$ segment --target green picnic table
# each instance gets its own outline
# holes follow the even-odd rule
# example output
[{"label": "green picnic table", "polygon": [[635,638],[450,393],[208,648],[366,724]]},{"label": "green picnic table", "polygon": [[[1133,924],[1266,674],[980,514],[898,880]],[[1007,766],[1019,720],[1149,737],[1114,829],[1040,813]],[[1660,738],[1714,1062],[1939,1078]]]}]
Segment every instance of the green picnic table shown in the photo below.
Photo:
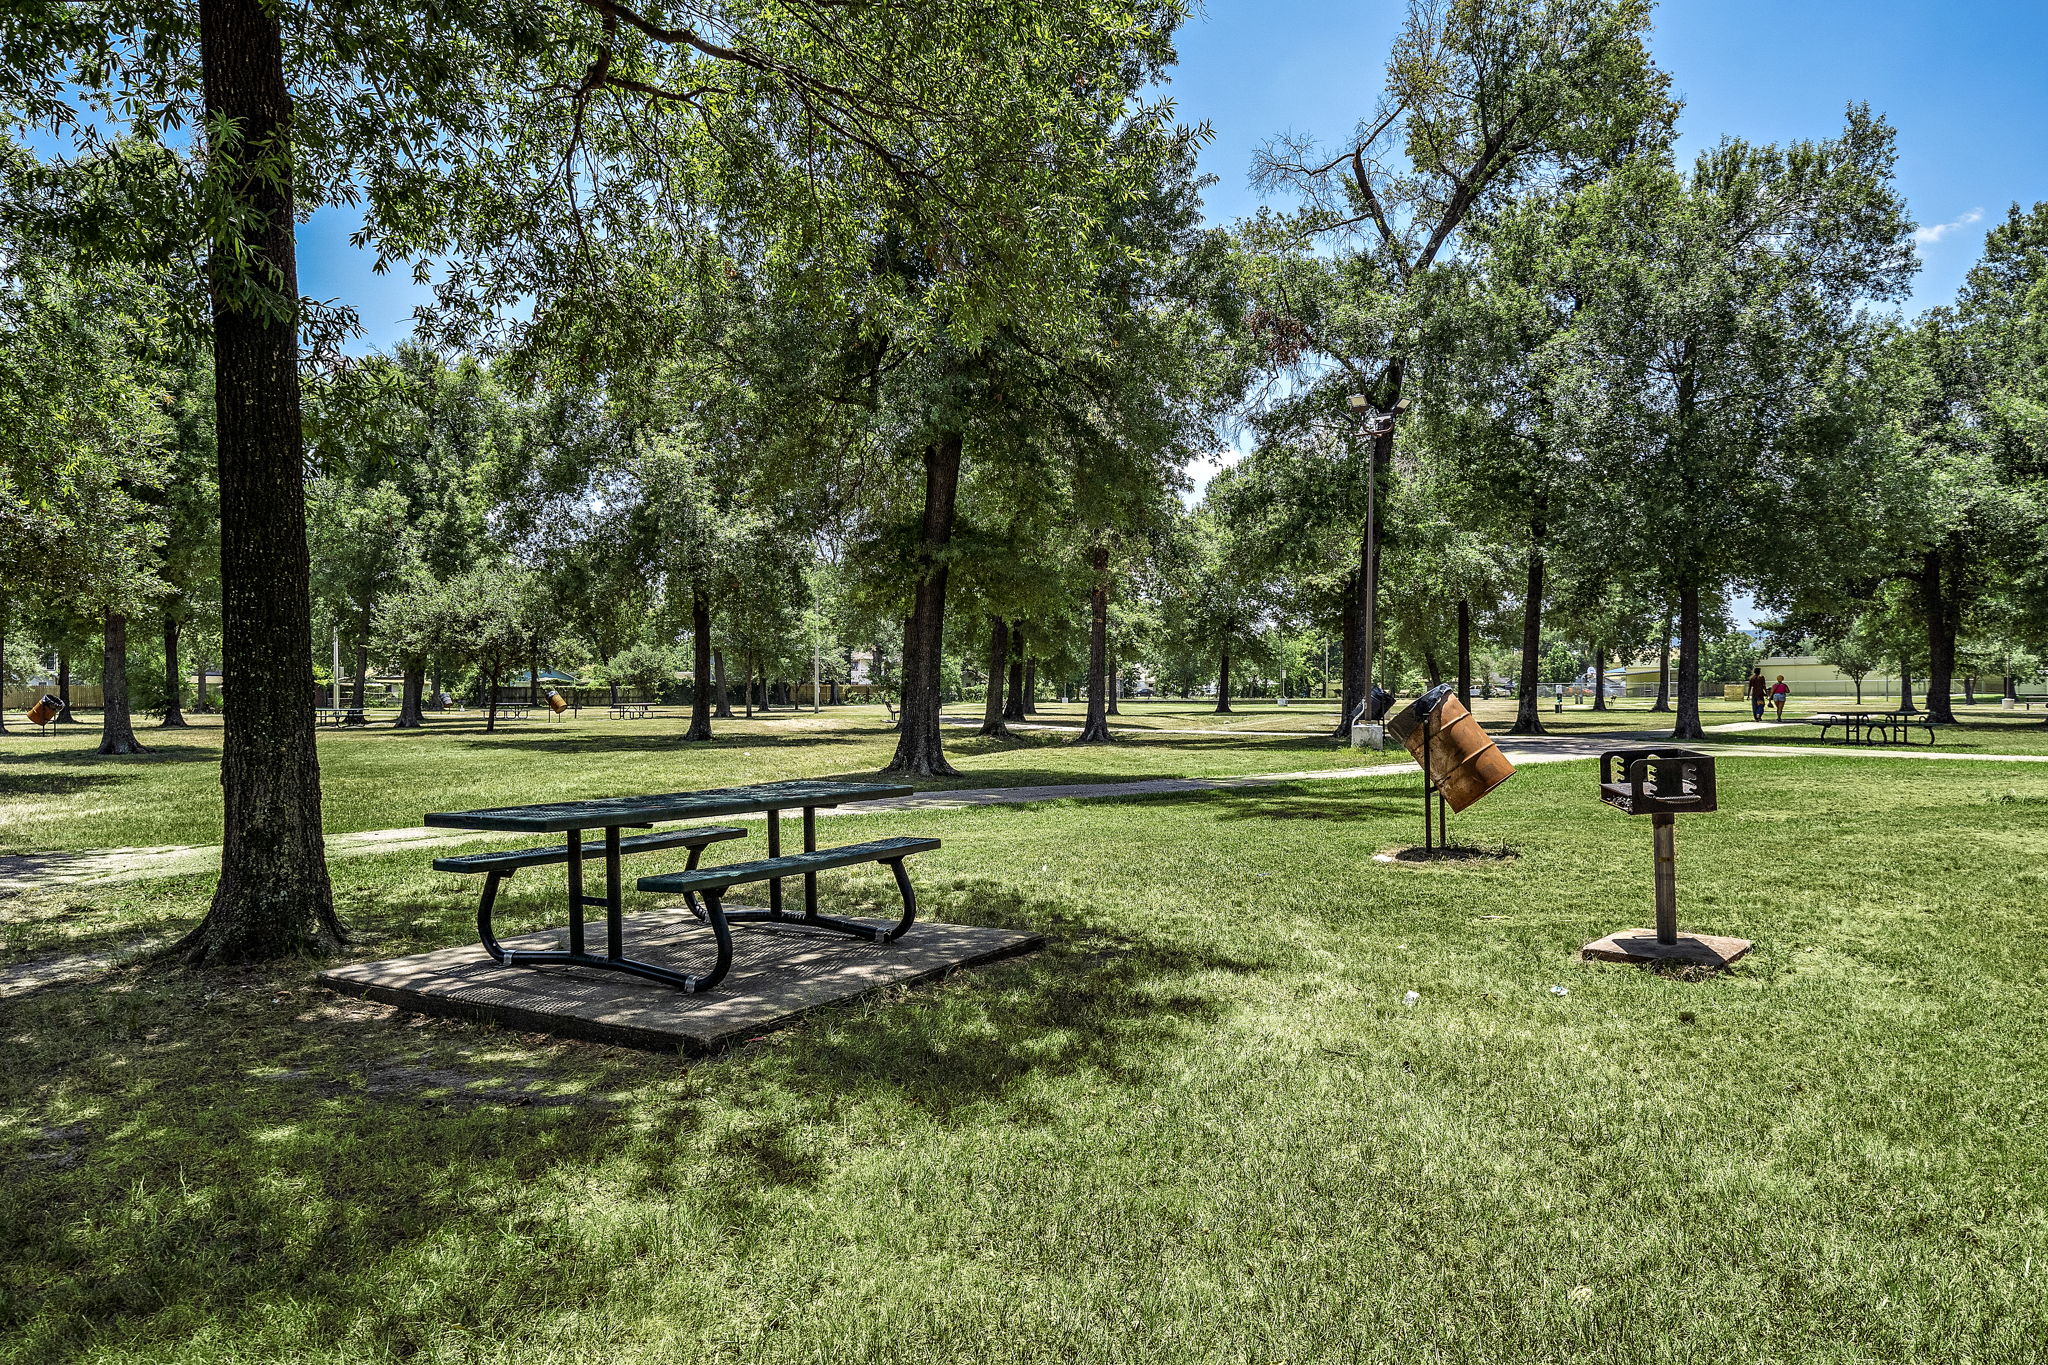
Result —
[{"label": "green picnic table", "polygon": [[[816,838],[817,810],[913,794],[908,785],[820,780],[796,780],[707,790],[426,814],[429,827],[567,834],[567,844],[438,858],[434,869],[487,877],[478,908],[478,932],[484,950],[497,962],[522,966],[568,965],[626,972],[693,992],[711,989],[726,975],[732,954],[729,925],[752,922],[781,923],[887,942],[899,936],[915,921],[915,897],[901,863],[905,857],[940,846],[938,840],[901,837],[820,850]],[[687,870],[639,879],[641,890],[680,892],[691,912],[712,928],[719,949],[710,972],[696,976],[628,958],[624,952],[621,859],[625,853],[687,847]],[[565,951],[506,950],[493,935],[491,916],[498,884],[520,868],[566,863],[569,948]],[[900,922],[888,931],[818,913],[817,872],[867,862],[890,864],[904,903]],[[622,838],[623,829],[760,812],[767,815],[767,859],[712,868],[698,868],[700,852],[712,843],[745,837],[746,830],[724,826],[675,829]],[[764,881],[770,886],[767,910],[725,911],[722,896],[733,885]],[[583,910],[597,905],[606,911],[606,944],[602,956],[588,950]],[[782,813],[802,811],[802,852],[783,855]],[[584,863],[587,858],[603,858],[604,892],[599,897],[584,894]],[[802,914],[790,914],[784,908],[783,880],[802,877]],[[602,830],[601,840],[585,843],[584,834]]]}]

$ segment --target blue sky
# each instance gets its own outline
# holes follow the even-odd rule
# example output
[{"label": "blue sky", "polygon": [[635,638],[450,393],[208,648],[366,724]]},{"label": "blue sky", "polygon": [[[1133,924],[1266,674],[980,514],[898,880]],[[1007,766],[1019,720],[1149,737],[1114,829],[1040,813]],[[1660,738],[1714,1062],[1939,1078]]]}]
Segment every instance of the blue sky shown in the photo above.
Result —
[{"label": "blue sky", "polygon": [[[1685,104],[1680,130],[1687,153],[1729,134],[1764,142],[1825,136],[1837,129],[1846,103],[1866,100],[1899,130],[1899,184],[1925,236],[1914,308],[1946,301],[1978,254],[1984,232],[2014,200],[2030,206],[2048,193],[2048,0],[1860,0],[1666,0],[1657,11],[1653,50]],[[1399,0],[1343,5],[1296,0],[1215,0],[1180,36],[1181,65],[1170,90],[1184,122],[1207,120],[1217,132],[1203,166],[1220,180],[1207,198],[1212,218],[1225,222],[1257,207],[1245,177],[1254,147],[1282,130],[1338,139],[1373,105],[1388,46],[1404,8]],[[406,334],[417,292],[403,276],[376,277],[346,239],[358,220],[346,210],[328,210],[303,229],[300,260],[302,291],[355,305],[365,325],[362,347],[388,346]]]}]

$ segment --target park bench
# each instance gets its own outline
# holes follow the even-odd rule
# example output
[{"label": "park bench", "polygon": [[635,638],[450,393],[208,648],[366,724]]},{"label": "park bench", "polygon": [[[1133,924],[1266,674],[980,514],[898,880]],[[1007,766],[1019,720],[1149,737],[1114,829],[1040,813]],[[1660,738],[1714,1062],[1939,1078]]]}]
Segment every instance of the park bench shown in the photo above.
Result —
[{"label": "park bench", "polygon": [[[433,860],[433,870],[468,875],[484,875],[486,879],[478,904],[477,923],[481,942],[494,959],[505,960],[492,930],[491,917],[499,884],[520,869],[577,861],[572,874],[571,897],[581,897],[581,862],[583,858],[605,859],[607,847],[603,841],[582,841],[579,858],[568,844],[444,857]],[[746,837],[746,830],[722,826],[668,830],[618,839],[619,854],[687,847],[690,853],[688,867],[695,869],[704,847],[714,843]],[[605,904],[603,898],[583,898],[586,903]],[[616,868],[607,869],[616,878]]]},{"label": "park bench", "polygon": [[[639,890],[684,894],[694,915],[712,926],[720,944],[721,961],[730,956],[726,923],[770,922],[830,928],[881,943],[896,940],[916,922],[916,897],[903,864],[906,857],[940,848],[940,839],[900,836],[752,861],[643,877],[637,883]],[[810,883],[819,871],[879,862],[893,871],[903,907],[894,927],[879,928],[817,913]],[[808,887],[803,915],[790,915],[778,908],[725,912],[722,898],[733,886],[804,876]]]}]

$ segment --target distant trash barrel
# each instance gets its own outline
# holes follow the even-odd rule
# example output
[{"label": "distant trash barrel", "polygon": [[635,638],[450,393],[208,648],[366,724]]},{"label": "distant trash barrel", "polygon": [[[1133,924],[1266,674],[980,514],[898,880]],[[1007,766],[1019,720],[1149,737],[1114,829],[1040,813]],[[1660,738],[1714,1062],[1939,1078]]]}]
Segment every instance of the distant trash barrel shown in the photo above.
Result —
[{"label": "distant trash barrel", "polygon": [[26,716],[29,723],[39,726],[46,726],[60,714],[62,705],[58,698],[45,694],[27,711]]},{"label": "distant trash barrel", "polygon": [[558,715],[566,711],[570,704],[556,691],[550,690],[546,695],[547,704],[552,712]]},{"label": "distant trash barrel", "polygon": [[[1392,717],[1386,728],[1431,775],[1453,812],[1462,812],[1513,775],[1515,769],[1446,683],[1429,690]],[[1426,765],[1422,751],[1427,718],[1430,751]]]}]

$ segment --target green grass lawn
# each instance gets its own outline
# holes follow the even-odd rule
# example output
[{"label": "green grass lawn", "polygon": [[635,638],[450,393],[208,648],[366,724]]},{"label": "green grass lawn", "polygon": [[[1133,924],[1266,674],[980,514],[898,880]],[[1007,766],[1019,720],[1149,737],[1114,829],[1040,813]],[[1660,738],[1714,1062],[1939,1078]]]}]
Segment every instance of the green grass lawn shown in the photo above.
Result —
[{"label": "green grass lawn", "polygon": [[[1417,837],[1414,783],[1388,778],[1109,803],[1065,802],[847,820],[832,838],[924,832],[947,840],[918,869],[933,917],[1047,931],[1049,951],[835,1010],[706,1064],[399,1015],[313,988],[310,964],[203,974],[140,968],[3,1002],[8,1061],[0,1087],[0,1359],[9,1362],[1487,1362],[2039,1362],[2048,1328],[2048,1114],[2039,1016],[2048,973],[2048,766],[1728,758],[1719,813],[1681,821],[1678,870],[1685,926],[1753,937],[1756,952],[1731,975],[1695,982],[1573,960],[1579,943],[1648,915],[1648,828],[1596,803],[1588,762],[1529,768],[1453,826],[1455,835],[1520,852],[1512,862],[1390,867],[1368,855]],[[337,862],[336,891],[364,958],[467,940],[473,891],[412,855]],[[116,888],[78,904],[17,898],[0,915],[94,920],[104,941],[167,931],[198,916],[209,887],[193,879]],[[507,928],[543,923],[559,882],[545,873],[508,883]],[[887,900],[885,875],[828,874],[827,902],[851,910]],[[384,736],[341,737],[329,754],[399,752]],[[405,780],[451,792],[462,778],[435,771]],[[578,769],[624,755],[570,751]]]},{"label": "green grass lawn", "polygon": [[[434,721],[424,730],[320,731],[324,815],[329,833],[415,826],[424,812],[815,776],[869,777],[888,761],[896,740],[879,707],[855,706],[720,722],[713,743],[692,745],[679,739],[687,718],[677,712],[644,721],[611,721],[595,710],[579,720],[509,722],[490,735],[476,716]],[[139,758],[102,759],[94,726],[0,736],[0,853],[216,843],[220,837],[218,718],[202,718],[192,731],[141,731],[156,752]],[[1211,702],[1132,699],[1112,724],[1121,744],[1077,749],[1061,730],[1019,730],[1010,741],[983,740],[968,727],[947,725],[947,750],[963,776],[928,786],[973,787],[1319,771],[1379,761],[1325,737],[1335,723],[1335,704],[1310,699],[1282,709],[1270,702],[1238,702],[1232,715],[1214,716]],[[2048,754],[2048,729],[2035,717],[1977,707],[1960,727],[1942,730],[1939,751]],[[1561,735],[1668,729],[1670,719],[1629,700],[1606,714],[1579,707],[1542,715],[1547,729]],[[1812,726],[1714,736],[1715,742],[1819,745]],[[1042,702],[1036,722],[1078,726],[1084,706]],[[1480,701],[1481,722],[1500,733],[1513,721],[1512,701]],[[1703,707],[1707,725],[1749,719],[1743,704],[1712,702]],[[979,718],[979,707],[954,705],[948,720]]]},{"label": "green grass lawn", "polygon": [[[779,712],[754,720],[720,721],[712,743],[682,742],[687,716],[670,715],[644,721],[606,720],[508,722],[486,735],[478,718],[436,721],[423,730],[397,731],[385,726],[319,733],[325,823],[329,833],[416,826],[426,811],[677,790],[809,776],[870,776],[889,761],[897,738],[879,706],[828,709],[821,714]],[[115,760],[98,756],[96,726],[0,737],[0,852],[216,843],[220,839],[219,726],[215,717],[191,731],[140,731],[155,753]],[[1122,745],[1080,748],[1059,732],[1027,731],[997,742],[949,725],[946,747],[963,777],[924,786],[975,787],[1301,771],[1357,766],[1359,756],[1331,740],[1304,737],[1183,735],[1130,729]]]}]

